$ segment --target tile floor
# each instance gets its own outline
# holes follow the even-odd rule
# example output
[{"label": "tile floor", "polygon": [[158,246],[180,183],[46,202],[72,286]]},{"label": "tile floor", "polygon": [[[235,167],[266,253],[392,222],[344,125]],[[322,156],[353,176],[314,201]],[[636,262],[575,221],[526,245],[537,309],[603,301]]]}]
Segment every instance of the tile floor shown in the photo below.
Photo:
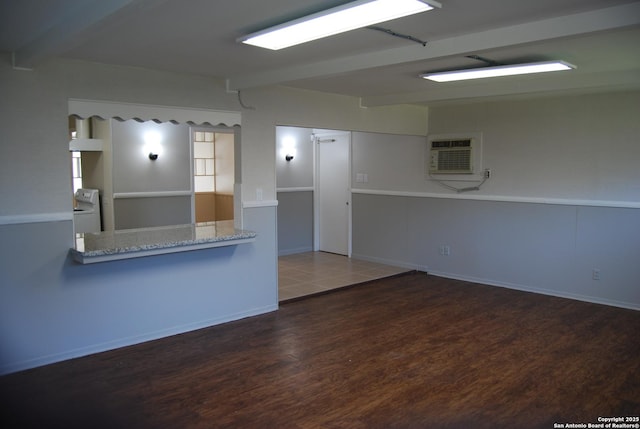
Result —
[{"label": "tile floor", "polygon": [[307,252],[292,255],[280,256],[278,260],[279,274],[279,300],[283,301],[363,282],[411,271],[410,269],[397,267],[349,258],[345,256],[322,252]]}]

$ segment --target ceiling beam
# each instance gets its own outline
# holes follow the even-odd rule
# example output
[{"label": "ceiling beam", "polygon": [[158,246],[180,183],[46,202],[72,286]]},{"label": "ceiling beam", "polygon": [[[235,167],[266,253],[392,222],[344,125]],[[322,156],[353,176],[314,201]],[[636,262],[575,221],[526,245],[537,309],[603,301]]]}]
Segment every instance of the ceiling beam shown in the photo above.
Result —
[{"label": "ceiling beam", "polygon": [[40,33],[32,40],[12,53],[14,69],[31,69],[47,59],[62,53],[80,41],[83,34],[117,12],[129,7],[136,3],[147,2],[147,0],[93,0],[81,2],[79,6],[59,11],[48,23],[48,28],[42,28]]},{"label": "ceiling beam", "polygon": [[328,76],[386,66],[478,52],[486,50],[587,34],[603,31],[623,28],[640,24],[640,2],[628,4],[542,20],[443,39],[431,41],[424,47],[415,45],[350,56],[303,65],[235,76],[227,79],[227,87],[231,90],[239,90],[281,84],[294,81]]}]

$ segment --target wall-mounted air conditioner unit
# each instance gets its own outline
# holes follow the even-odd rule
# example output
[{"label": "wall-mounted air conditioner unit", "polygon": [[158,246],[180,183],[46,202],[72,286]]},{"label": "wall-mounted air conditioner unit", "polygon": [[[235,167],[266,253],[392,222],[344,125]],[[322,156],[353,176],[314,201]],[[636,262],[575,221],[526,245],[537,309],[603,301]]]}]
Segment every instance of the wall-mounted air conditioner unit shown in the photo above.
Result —
[{"label": "wall-mounted air conditioner unit", "polygon": [[443,139],[431,140],[429,143],[428,170],[429,174],[472,174],[474,171],[473,146],[474,138],[459,138],[455,139]]}]

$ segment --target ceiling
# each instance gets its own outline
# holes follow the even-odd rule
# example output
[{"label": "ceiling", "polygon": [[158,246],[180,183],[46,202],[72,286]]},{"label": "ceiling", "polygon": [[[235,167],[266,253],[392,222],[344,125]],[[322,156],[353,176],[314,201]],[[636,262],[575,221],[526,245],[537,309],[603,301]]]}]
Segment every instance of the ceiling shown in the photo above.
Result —
[{"label": "ceiling", "polygon": [[[40,64],[57,57],[204,75],[225,79],[229,90],[247,90],[264,86],[279,85],[360,97],[363,106],[399,104],[430,104],[491,97],[508,97],[564,91],[575,92],[640,89],[640,1],[622,0],[439,0],[443,8],[379,24],[387,29],[425,41],[425,45],[370,29],[362,29],[278,51],[271,51],[238,43],[236,38],[275,24],[347,2],[329,0],[0,0],[0,51],[13,53],[14,68],[37,68]],[[560,59],[578,66],[575,71],[442,84],[417,78],[422,72],[485,65],[470,54],[501,63]]]}]

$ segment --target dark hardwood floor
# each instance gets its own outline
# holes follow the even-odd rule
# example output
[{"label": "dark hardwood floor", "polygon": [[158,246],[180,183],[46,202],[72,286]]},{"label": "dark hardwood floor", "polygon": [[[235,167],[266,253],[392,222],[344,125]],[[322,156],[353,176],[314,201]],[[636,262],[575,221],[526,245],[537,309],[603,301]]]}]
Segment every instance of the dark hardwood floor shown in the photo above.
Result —
[{"label": "dark hardwood floor", "polygon": [[640,312],[427,276],[423,273],[413,273],[284,304],[279,311],[197,331],[0,377],[2,428],[430,428],[552,428],[555,423],[597,423],[598,416],[640,416]]}]

